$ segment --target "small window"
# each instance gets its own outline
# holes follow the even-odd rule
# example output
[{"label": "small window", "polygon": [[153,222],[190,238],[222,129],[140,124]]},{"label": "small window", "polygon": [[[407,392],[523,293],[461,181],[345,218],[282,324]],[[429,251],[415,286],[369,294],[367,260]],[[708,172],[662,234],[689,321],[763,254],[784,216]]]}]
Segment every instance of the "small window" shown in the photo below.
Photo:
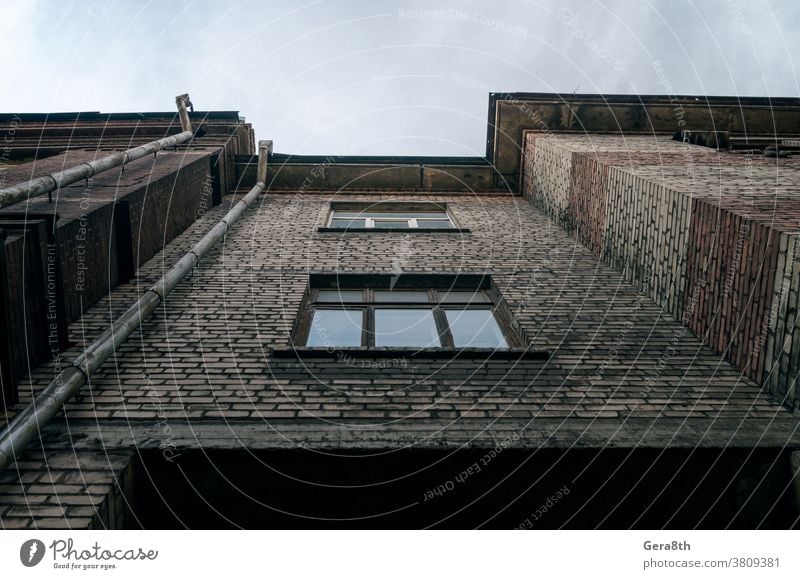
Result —
[{"label": "small window", "polygon": [[333,206],[329,222],[329,227],[343,229],[454,229],[454,224],[445,207],[439,204],[431,203],[404,203],[382,202],[380,203],[338,203]]},{"label": "small window", "polygon": [[[339,348],[351,347],[372,348],[477,348],[508,349],[521,343],[499,313],[488,288],[483,287],[474,289],[438,287],[419,288],[421,275],[408,287],[408,283],[389,288],[388,283],[396,281],[388,276],[361,276],[350,281],[347,276],[331,275],[329,283],[341,286],[336,289],[328,287],[311,288],[302,321],[296,333],[296,343],[310,347]],[[361,283],[363,287],[353,288],[351,283]],[[372,283],[366,284],[364,279],[374,278]]]}]

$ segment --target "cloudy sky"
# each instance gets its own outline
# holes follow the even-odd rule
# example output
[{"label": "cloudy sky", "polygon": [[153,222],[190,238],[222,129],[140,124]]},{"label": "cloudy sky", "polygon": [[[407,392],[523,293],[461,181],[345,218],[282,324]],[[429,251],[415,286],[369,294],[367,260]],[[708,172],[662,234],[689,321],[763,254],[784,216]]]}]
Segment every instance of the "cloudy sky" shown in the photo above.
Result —
[{"label": "cloudy sky", "polygon": [[174,95],[189,91],[197,109],[238,110],[255,126],[257,138],[273,138],[276,151],[299,154],[426,154],[483,155],[488,93],[495,91],[798,96],[800,2],[752,0],[612,1],[559,2],[519,0],[498,1],[276,0],[129,1],[121,0],[15,2],[3,1],[1,112],[30,112],[93,110],[109,112],[174,110]]}]

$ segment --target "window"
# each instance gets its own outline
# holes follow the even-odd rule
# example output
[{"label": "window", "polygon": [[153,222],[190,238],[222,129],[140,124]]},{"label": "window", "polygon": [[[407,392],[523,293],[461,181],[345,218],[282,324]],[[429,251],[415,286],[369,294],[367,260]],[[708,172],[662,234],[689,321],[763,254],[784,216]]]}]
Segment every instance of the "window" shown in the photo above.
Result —
[{"label": "window", "polygon": [[328,227],[335,229],[454,229],[454,224],[445,206],[437,203],[411,203],[383,202],[375,203],[335,202],[332,206]]},{"label": "window", "polygon": [[486,281],[486,276],[460,276],[424,275],[407,275],[400,276],[344,274],[317,276],[323,280],[321,284],[312,283],[302,320],[294,334],[297,345],[315,348],[474,348],[507,349],[521,345],[493,299],[494,292]]}]

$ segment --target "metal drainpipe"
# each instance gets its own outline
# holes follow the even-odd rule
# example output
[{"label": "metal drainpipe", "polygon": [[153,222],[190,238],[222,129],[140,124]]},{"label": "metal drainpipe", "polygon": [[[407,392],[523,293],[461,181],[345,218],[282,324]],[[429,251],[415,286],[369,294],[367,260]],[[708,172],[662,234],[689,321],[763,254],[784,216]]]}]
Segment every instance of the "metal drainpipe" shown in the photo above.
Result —
[{"label": "metal drainpipe", "polygon": [[[209,252],[265,188],[265,180],[262,179],[190,250],[135,303],[125,313],[118,317],[106,331],[96,339],[67,367],[24,409],[12,420],[0,435],[0,472],[20,456],[24,449],[61,409],[64,403],[86,384],[89,378],[128,338],[192,269],[197,262]],[[266,157],[271,149],[271,141],[259,141],[259,168],[264,167],[259,176],[265,179],[266,169]]]},{"label": "metal drainpipe", "polygon": [[178,109],[182,130],[183,131],[191,131],[191,125],[187,109],[188,106],[193,106],[188,94],[177,95],[176,100],[176,105]]},{"label": "metal drainpipe", "polygon": [[187,93],[176,98],[182,129],[181,133],[150,142],[143,145],[110,155],[90,162],[86,162],[62,171],[37,178],[6,188],[0,189],[0,209],[25,200],[31,197],[50,192],[118,166],[121,166],[165,148],[172,147],[191,140],[193,136],[186,107],[189,98]]},{"label": "metal drainpipe", "polygon": [[258,155],[257,176],[257,180],[266,184],[267,180],[267,162],[268,156],[273,152],[273,141],[269,140],[260,140],[258,143]]}]

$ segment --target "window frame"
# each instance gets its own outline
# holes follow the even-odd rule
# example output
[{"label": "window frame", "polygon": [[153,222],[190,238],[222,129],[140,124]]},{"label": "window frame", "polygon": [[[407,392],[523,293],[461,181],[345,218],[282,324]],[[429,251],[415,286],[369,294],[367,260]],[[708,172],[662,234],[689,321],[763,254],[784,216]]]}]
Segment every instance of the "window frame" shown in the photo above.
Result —
[{"label": "window frame", "polygon": [[[347,202],[341,201],[331,203],[330,209],[324,229],[340,231],[395,230],[404,231],[421,229],[426,230],[452,231],[460,229],[447,205],[443,203],[425,202],[406,202],[390,201],[369,203],[365,202]],[[390,217],[337,217],[336,212],[385,213],[408,213],[407,217],[400,216]],[[341,227],[333,225],[334,219],[347,220],[364,220],[364,227]],[[407,227],[392,228],[375,225],[383,221],[406,221]],[[442,221],[446,219],[449,223],[449,227],[425,227],[425,221]],[[445,217],[415,217],[413,213],[442,213]]]},{"label": "window frame", "polygon": [[[525,346],[523,340],[517,335],[508,317],[494,298],[493,289],[477,288],[473,289],[459,288],[395,288],[399,291],[424,291],[427,295],[427,301],[376,301],[374,292],[389,289],[381,287],[352,287],[326,288],[310,288],[300,320],[295,333],[297,346],[306,348],[315,310],[362,310],[363,320],[360,349],[372,349],[415,348],[420,350],[447,349],[480,349],[509,350]],[[375,346],[375,313],[375,309],[431,309],[440,343],[439,347],[411,346]],[[445,312],[450,309],[460,311],[466,309],[489,310],[506,343],[506,346],[456,346]],[[319,291],[336,289],[340,291],[357,290],[362,291],[362,301],[319,302]],[[469,291],[482,296],[481,301],[445,301],[441,296],[451,291]],[[331,345],[332,348],[345,349],[353,347]],[[310,346],[316,348],[327,346]]]}]

